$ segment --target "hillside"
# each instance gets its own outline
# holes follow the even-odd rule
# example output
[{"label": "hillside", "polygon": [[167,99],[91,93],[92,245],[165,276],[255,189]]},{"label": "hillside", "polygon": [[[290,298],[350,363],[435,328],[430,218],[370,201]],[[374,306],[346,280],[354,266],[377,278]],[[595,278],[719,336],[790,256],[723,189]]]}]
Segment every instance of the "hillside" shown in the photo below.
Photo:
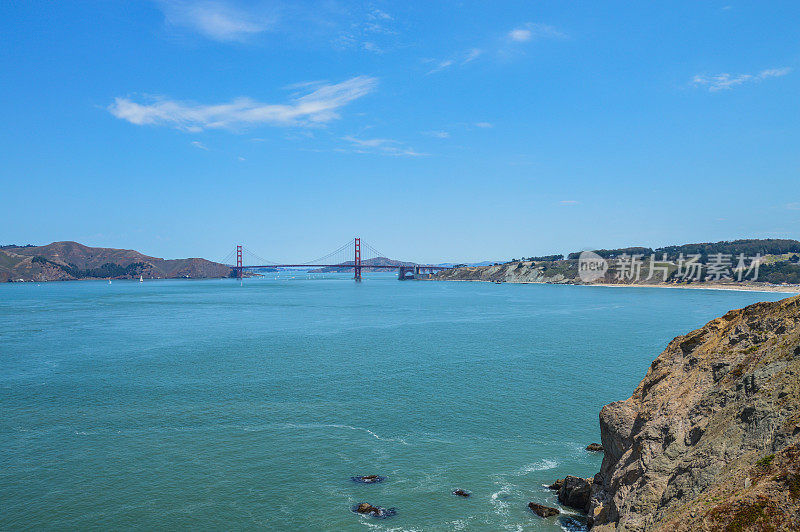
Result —
[{"label": "hillside", "polygon": [[230,267],[199,258],[175,259],[170,260],[148,256],[132,250],[90,247],[74,242],[66,241],[53,243],[43,246],[3,246],[0,250],[0,282],[13,281],[43,281],[103,278],[187,278],[214,278],[227,277],[230,273]]},{"label": "hillside", "polygon": [[[707,284],[741,286],[800,285],[800,242],[793,240],[764,239],[760,240],[743,240],[693,244],[658,248],[636,247],[570,253],[566,259],[559,255],[522,259],[494,265],[475,267],[464,266],[440,272],[433,277],[437,280],[460,280],[523,283],[616,284],[698,286]],[[595,277],[587,278],[581,271],[587,264],[581,260],[588,255],[605,266]]]},{"label": "hillside", "polygon": [[777,302],[755,304],[713,320],[700,329],[674,339],[656,359],[631,397],[605,406],[600,413],[600,431],[605,453],[600,472],[591,480],[590,517],[597,531],[683,531],[800,530],[800,295]]}]

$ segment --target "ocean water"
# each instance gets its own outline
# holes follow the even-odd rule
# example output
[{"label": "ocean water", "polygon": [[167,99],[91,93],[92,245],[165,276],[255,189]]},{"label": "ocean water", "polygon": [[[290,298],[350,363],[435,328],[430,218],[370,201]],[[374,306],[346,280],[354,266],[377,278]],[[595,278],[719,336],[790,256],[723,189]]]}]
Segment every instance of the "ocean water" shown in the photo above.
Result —
[{"label": "ocean water", "polygon": [[[440,282],[397,282],[392,275],[370,274],[358,285],[344,275],[313,279],[298,273],[295,278],[191,281],[81,282],[0,285],[0,529],[111,529],[426,530],[579,530],[568,514],[544,520],[527,510],[528,501],[556,505],[555,497],[542,486],[568,474],[591,476],[598,470],[602,456],[583,451],[586,444],[599,440],[598,413],[603,404],[628,397],[666,342],[731,309],[786,295],[746,292]],[[350,507],[362,501],[397,510],[396,516],[383,520],[355,515]],[[385,482],[373,485],[355,484],[351,475],[383,474]],[[468,500],[450,494],[457,487],[473,492]]]}]

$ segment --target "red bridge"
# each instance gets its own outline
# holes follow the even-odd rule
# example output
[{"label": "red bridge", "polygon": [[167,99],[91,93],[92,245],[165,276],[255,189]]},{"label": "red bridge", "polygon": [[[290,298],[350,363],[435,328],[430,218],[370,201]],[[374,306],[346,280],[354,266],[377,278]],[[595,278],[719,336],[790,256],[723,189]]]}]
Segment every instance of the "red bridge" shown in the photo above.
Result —
[{"label": "red bridge", "polygon": [[[405,280],[421,274],[433,272],[450,268],[445,266],[427,265],[390,260],[364,241],[363,247],[366,252],[366,258],[362,258],[362,242],[360,238],[356,237],[338,249],[322,257],[309,261],[293,263],[281,263],[269,261],[262,258],[240,245],[220,262],[229,266],[232,272],[232,276],[241,279],[245,270],[263,268],[275,269],[280,268],[332,268],[353,270],[355,281],[360,282],[362,278],[362,269],[398,270],[398,280]],[[244,259],[245,255],[256,264],[244,265]],[[229,264],[235,252],[236,264]]]}]

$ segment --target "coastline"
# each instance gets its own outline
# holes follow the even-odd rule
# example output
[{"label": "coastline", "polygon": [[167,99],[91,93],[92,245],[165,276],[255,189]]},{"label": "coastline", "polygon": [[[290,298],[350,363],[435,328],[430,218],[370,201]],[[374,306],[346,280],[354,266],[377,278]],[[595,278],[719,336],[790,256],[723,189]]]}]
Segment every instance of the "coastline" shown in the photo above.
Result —
[{"label": "coastline", "polygon": [[[531,284],[554,285],[565,285],[587,287],[635,288],[685,289],[698,290],[739,291],[747,291],[769,293],[777,293],[800,294],[800,286],[793,285],[785,286],[778,285],[756,286],[750,285],[734,286],[726,284],[720,284],[714,283],[695,286],[663,284],[632,284],[594,283],[550,282],[508,281],[502,281],[498,284]],[[496,281],[477,279],[420,279],[431,281],[497,283]]]}]

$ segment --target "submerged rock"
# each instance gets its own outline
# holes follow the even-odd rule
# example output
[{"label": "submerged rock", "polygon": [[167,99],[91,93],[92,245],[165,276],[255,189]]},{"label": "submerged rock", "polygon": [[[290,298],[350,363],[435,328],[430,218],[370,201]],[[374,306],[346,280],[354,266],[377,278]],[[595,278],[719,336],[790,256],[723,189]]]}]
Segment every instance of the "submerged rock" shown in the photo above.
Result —
[{"label": "submerged rock", "polygon": [[531,502],[527,505],[532,511],[541,517],[545,518],[560,514],[560,511],[556,508],[550,507],[536,503]]},{"label": "submerged rock", "polygon": [[386,478],[378,475],[368,475],[366,476],[359,476],[351,477],[351,480],[358,483],[364,483],[369,484],[383,482]]},{"label": "submerged rock", "polygon": [[597,443],[590,443],[586,448],[587,451],[596,452],[600,452],[604,451],[604,449],[602,445]]},{"label": "submerged rock", "polygon": [[457,489],[452,491],[453,494],[461,497],[467,498],[471,496],[471,493],[462,489]]},{"label": "submerged rock", "polygon": [[390,508],[386,509],[378,506],[374,506],[368,503],[364,502],[353,507],[352,509],[355,513],[380,518],[387,518],[396,515],[396,508]]}]

